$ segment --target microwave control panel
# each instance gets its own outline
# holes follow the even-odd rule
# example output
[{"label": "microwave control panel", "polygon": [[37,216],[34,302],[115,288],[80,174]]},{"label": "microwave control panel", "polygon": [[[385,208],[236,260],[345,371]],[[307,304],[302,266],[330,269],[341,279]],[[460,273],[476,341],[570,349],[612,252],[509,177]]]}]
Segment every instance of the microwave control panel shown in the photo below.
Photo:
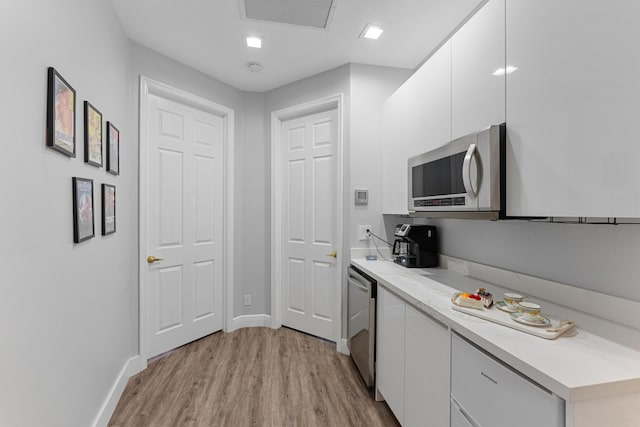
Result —
[{"label": "microwave control panel", "polygon": [[444,197],[446,198],[441,198],[422,200],[414,200],[414,207],[428,207],[451,206],[465,206],[465,197]]}]

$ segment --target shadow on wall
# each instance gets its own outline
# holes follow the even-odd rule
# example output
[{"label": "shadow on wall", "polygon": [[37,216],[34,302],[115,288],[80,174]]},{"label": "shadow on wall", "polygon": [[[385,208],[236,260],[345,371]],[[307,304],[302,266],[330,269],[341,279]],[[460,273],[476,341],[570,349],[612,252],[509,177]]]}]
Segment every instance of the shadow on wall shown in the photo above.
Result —
[{"label": "shadow on wall", "polygon": [[522,220],[509,220],[501,221],[410,218],[385,214],[384,219],[386,235],[391,242],[396,224],[407,223],[437,225],[438,230],[440,253],[447,255],[525,274],[635,301],[640,301],[640,287],[638,283],[636,267],[638,251],[640,247],[640,224],[605,225],[545,223]]}]

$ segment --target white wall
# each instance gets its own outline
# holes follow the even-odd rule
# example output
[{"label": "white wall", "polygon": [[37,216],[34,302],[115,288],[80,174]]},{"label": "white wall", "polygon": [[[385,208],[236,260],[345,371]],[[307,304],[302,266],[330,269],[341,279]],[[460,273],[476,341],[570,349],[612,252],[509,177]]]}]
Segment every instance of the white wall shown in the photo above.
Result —
[{"label": "white wall", "polygon": [[[243,105],[243,92],[235,88],[172,59],[136,43],[132,43],[132,69],[134,90],[138,90],[139,76],[143,75],[231,108],[240,111]],[[241,124],[236,123],[236,131],[240,132],[242,128]]]},{"label": "white wall", "polygon": [[[270,157],[270,148],[264,138],[265,127],[264,116],[264,94],[245,92],[243,109],[245,118],[243,132],[244,132],[242,145],[237,147],[236,184],[239,191],[237,195],[240,207],[236,216],[241,220],[237,222],[240,250],[236,256],[237,267],[235,279],[234,316],[270,313],[269,273],[270,269],[267,262],[270,245],[268,238],[270,228],[269,215],[264,213],[270,209],[270,200],[267,194],[271,182],[266,170],[266,162]],[[244,295],[251,295],[252,306],[244,306]]]},{"label": "white wall", "polygon": [[535,223],[523,221],[507,221],[440,220],[431,222],[439,227],[441,253],[469,260],[619,297],[640,301],[640,281],[637,270],[640,251],[640,225],[611,225]]},{"label": "white wall", "polygon": [[[382,162],[381,153],[383,144],[393,144],[393,141],[382,141],[382,106],[385,100],[412,74],[412,70],[356,64],[352,64],[350,76],[351,100],[351,131],[349,155],[347,162],[350,166],[350,172],[347,184],[348,191],[345,208],[350,212],[349,237],[351,249],[366,247],[369,243],[357,240],[358,225],[373,225],[373,233],[380,235],[384,232],[382,213]],[[369,204],[365,206],[354,206],[354,189],[369,189]]]},{"label": "white wall", "polygon": [[537,277],[635,301],[640,301],[640,281],[637,270],[640,247],[640,224],[612,225],[546,223],[519,220],[497,221],[480,220],[428,219],[414,219],[384,215],[387,236],[392,239],[395,224],[404,223],[432,224],[438,227],[440,251],[443,254]]},{"label": "white wall", "polygon": [[270,127],[271,113],[278,110],[316,100],[341,93],[345,95],[344,105],[346,111],[348,111],[349,77],[349,70],[350,66],[347,64],[310,77],[272,90],[265,93],[266,137],[270,142]]},{"label": "white wall", "polygon": [[[129,95],[130,50],[110,1],[58,0],[4,0],[0,6],[0,49],[3,59],[0,75],[3,89],[0,104],[3,131],[0,176],[0,198],[2,205],[0,216],[0,342],[0,426],[87,426],[91,424],[125,362],[137,352],[137,312],[133,303],[137,294],[137,146]],[[70,158],[45,147],[47,66],[54,66],[76,90],[76,132],[77,158]],[[83,100],[88,100],[119,128],[121,133],[120,163],[121,175],[116,177],[83,162]],[[93,179],[96,237],[79,244],[73,244],[71,179],[74,175]],[[100,183],[115,184],[117,189],[117,233],[103,238],[100,234]]]}]

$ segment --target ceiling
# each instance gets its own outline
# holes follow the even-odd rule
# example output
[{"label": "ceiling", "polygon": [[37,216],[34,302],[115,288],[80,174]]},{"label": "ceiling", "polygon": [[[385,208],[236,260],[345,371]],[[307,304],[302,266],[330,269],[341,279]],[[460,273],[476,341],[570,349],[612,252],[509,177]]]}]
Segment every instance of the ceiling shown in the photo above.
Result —
[{"label": "ceiling", "polygon": [[[483,1],[479,0],[332,0],[327,29],[246,19],[245,0],[112,0],[126,34],[130,39],[241,90],[263,92],[348,63],[357,63],[413,69]],[[377,24],[385,30],[379,40],[357,38],[367,23]],[[257,35],[263,38],[263,49],[245,48],[243,35]],[[276,6],[290,7],[292,2],[283,0],[255,0],[251,3],[271,2]],[[260,73],[249,71],[248,63],[257,62],[263,67]],[[321,3],[316,0],[295,0],[300,2]]]}]

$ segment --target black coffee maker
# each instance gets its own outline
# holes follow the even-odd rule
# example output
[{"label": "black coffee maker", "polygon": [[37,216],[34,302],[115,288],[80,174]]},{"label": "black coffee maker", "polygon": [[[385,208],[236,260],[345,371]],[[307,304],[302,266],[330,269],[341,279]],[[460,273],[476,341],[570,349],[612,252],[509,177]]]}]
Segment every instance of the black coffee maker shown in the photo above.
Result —
[{"label": "black coffee maker", "polygon": [[397,238],[394,242],[393,248],[394,262],[403,266],[410,268],[417,268],[438,267],[438,250],[436,226],[422,225],[401,224],[397,225],[394,233]]}]

